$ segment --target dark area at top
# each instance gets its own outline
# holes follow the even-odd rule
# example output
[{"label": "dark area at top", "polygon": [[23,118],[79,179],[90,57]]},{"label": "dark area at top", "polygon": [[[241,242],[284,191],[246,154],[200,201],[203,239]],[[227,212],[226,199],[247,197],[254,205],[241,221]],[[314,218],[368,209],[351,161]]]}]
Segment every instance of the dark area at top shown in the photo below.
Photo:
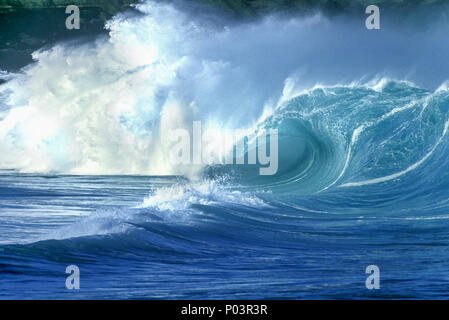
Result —
[{"label": "dark area at top", "polygon": [[[37,49],[50,45],[56,42],[93,36],[106,32],[103,24],[116,13],[129,9],[131,4],[140,2],[135,0],[0,0],[0,69],[17,70],[31,62],[31,53]],[[305,14],[319,10],[328,15],[363,15],[367,5],[374,4],[380,6],[382,10],[393,10],[398,9],[413,15],[417,12],[416,8],[426,7],[440,15],[447,13],[435,8],[440,8],[441,4],[446,4],[448,0],[331,0],[189,0],[156,0],[160,2],[169,2],[187,7],[194,11],[214,11],[226,18],[243,21],[260,17],[269,13],[298,14]],[[81,22],[82,28],[78,30],[67,30],[65,26],[66,15],[65,10],[66,6],[72,4],[79,6],[81,10]]]}]

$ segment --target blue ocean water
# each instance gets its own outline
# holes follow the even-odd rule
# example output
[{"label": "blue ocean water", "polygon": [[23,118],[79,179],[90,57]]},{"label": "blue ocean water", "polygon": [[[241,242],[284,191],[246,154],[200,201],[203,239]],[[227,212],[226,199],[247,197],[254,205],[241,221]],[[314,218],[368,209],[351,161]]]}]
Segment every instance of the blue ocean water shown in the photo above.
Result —
[{"label": "blue ocean water", "polygon": [[[320,14],[298,17],[270,16],[243,24],[152,1],[142,1],[135,11],[117,15],[107,23],[108,36],[56,44],[33,53],[34,62],[16,73],[0,64],[0,233],[0,299],[315,299],[448,298],[449,270],[449,138],[448,41],[449,25],[446,18],[435,13],[420,29],[385,13],[380,30],[366,30],[363,19],[324,16]],[[266,130],[279,131],[278,169],[275,175],[260,175],[259,165],[173,165],[168,159],[171,129],[190,128],[194,120],[221,133],[239,129],[253,137]],[[67,290],[65,269],[72,264],[80,269],[80,290]],[[380,271],[380,289],[366,289],[366,267],[376,265]],[[216,140],[209,145],[221,146]]]},{"label": "blue ocean water", "polygon": [[[447,283],[449,279],[448,237],[448,140],[446,136],[449,100],[447,90],[433,92],[397,82],[388,82],[379,90],[366,87],[317,88],[294,98],[264,122],[265,127],[277,127],[280,133],[279,152],[281,169],[276,176],[259,176],[245,166],[211,168],[200,180],[192,181],[179,177],[22,174],[12,170],[0,174],[0,242],[1,298],[74,299],[160,298],[183,299],[250,299],[447,298]],[[65,267],[75,264],[81,269],[81,290],[65,289]],[[374,264],[380,268],[381,290],[367,290],[365,268]],[[294,143],[305,146],[300,154],[295,153]]]}]

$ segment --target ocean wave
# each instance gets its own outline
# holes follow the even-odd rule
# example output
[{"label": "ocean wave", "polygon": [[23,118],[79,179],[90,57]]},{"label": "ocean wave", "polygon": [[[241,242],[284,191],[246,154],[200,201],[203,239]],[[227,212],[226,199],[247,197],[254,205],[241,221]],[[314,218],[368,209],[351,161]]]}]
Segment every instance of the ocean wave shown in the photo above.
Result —
[{"label": "ocean wave", "polygon": [[[276,118],[281,109],[297,98],[322,92],[323,101],[311,101],[313,108],[302,106],[296,110],[305,120],[295,120],[295,126],[302,126],[302,141],[294,141],[304,145],[296,159],[305,163],[328,160],[310,158],[320,157],[335,158],[345,151],[347,161],[354,160],[352,147],[347,141],[347,125],[339,118],[340,129],[311,128],[307,117],[319,114],[326,116],[329,100],[326,96],[341,94],[341,90],[353,88],[352,94],[339,95],[343,99],[355,100],[362,86],[380,94],[398,78],[404,88],[401,93],[416,95],[423,90],[434,91],[446,79],[442,76],[448,65],[447,61],[421,58],[432,56],[432,43],[437,40],[418,33],[413,38],[424,48],[420,55],[399,45],[406,37],[399,27],[391,27],[388,34],[380,31],[372,40],[366,42],[367,30],[359,29],[357,21],[325,17],[319,14],[307,17],[282,19],[274,15],[257,21],[239,24],[222,21],[212,23],[210,19],[181,11],[170,5],[147,1],[137,5],[138,15],[129,14],[118,15],[108,22],[109,37],[85,43],[62,43],[49,48],[36,51],[33,55],[35,62],[16,74],[1,75],[9,80],[0,87],[1,116],[0,123],[0,166],[27,172],[51,172],[75,174],[135,174],[200,176],[206,166],[177,166],[166,161],[171,145],[166,141],[170,131],[179,128],[191,129],[192,121],[201,121],[205,127],[220,131],[239,130],[254,132],[269,118]],[[308,189],[324,189],[340,183],[350,165],[337,161],[331,166],[321,166],[324,183]],[[448,28],[447,22],[437,21],[427,28],[442,31]],[[402,57],[400,63],[390,66],[391,54]],[[426,74],[437,61],[439,66],[430,79]],[[390,105],[402,104],[400,96],[391,98]],[[381,113],[386,108],[372,105]],[[375,50],[381,46],[388,55]],[[374,93],[363,98],[378,98]],[[341,34],[351,35],[342,41]],[[341,113],[353,112],[338,108]],[[319,59],[314,52],[322,52]],[[295,136],[285,131],[284,135]],[[375,65],[366,61],[376,61]],[[327,146],[317,146],[318,142]]]}]

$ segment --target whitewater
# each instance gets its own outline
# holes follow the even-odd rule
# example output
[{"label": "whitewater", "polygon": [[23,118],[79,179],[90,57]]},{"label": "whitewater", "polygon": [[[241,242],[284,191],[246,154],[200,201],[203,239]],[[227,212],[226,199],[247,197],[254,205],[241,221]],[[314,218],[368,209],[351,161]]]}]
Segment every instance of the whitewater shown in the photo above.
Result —
[{"label": "whitewater", "polygon": [[[0,127],[0,298],[117,299],[248,299],[447,298],[449,228],[449,147],[447,133],[449,125],[449,91],[447,85],[449,68],[447,35],[449,23],[438,16],[423,26],[410,28],[410,21],[395,25],[395,15],[384,15],[381,30],[366,30],[363,19],[315,14],[299,16],[271,15],[254,21],[238,22],[192,11],[187,7],[144,1],[128,12],[119,14],[105,24],[109,35],[55,44],[32,53],[34,62],[16,73],[0,67]],[[201,121],[202,126],[222,134],[237,129],[252,138],[275,128],[279,138],[277,174],[260,176],[258,166],[228,164],[174,165],[166,160],[173,144],[168,140],[171,131],[181,128],[191,130],[193,121]],[[65,288],[66,266],[75,264],[81,269],[82,290],[70,291]],[[366,266],[377,265],[381,271],[381,290],[366,290]],[[220,142],[209,141],[211,148]]]}]

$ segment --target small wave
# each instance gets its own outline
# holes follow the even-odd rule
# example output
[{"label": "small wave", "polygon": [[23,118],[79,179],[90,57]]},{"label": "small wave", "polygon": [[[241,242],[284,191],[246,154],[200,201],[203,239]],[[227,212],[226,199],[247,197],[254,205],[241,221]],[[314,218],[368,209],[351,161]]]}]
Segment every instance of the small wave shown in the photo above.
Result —
[{"label": "small wave", "polygon": [[152,208],[163,211],[172,211],[187,210],[191,209],[192,205],[218,205],[222,204],[231,205],[240,205],[258,207],[264,207],[268,206],[265,202],[256,196],[250,193],[231,189],[226,187],[214,180],[207,180],[199,182],[193,182],[186,184],[176,184],[172,186],[160,188],[156,190],[148,197],[142,203],[138,208]]}]

